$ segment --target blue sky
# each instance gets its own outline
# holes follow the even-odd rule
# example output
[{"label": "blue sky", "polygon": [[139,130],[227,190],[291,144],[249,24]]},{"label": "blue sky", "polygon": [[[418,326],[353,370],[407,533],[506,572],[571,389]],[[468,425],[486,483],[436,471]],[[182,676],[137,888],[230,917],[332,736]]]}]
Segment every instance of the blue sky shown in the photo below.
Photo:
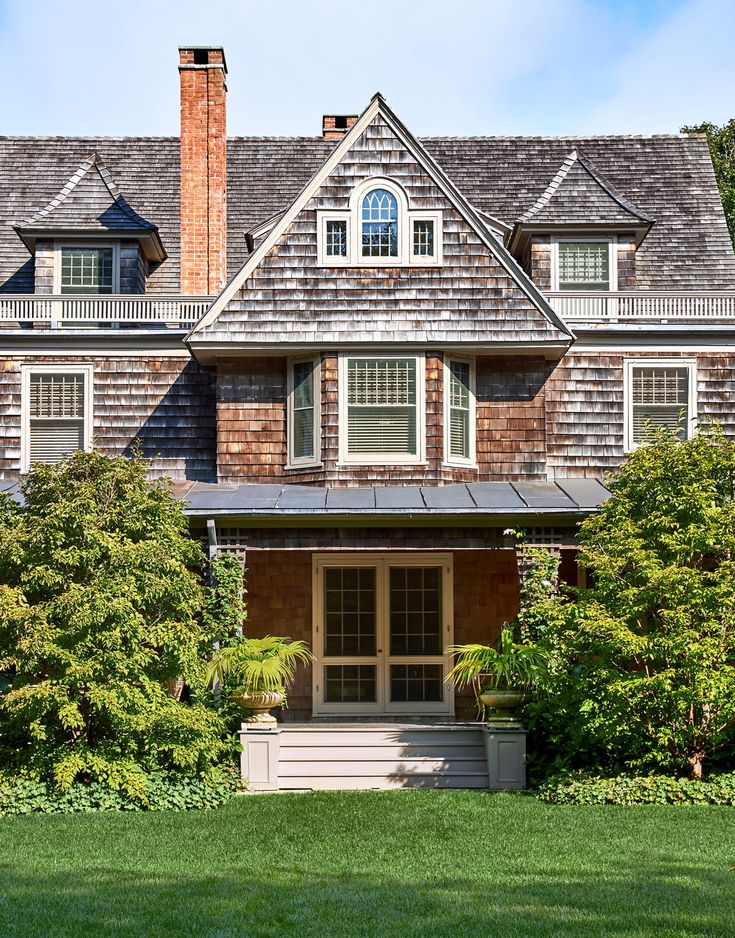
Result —
[{"label": "blue sky", "polygon": [[0,86],[3,90],[0,132],[8,134],[170,134],[178,132],[177,46],[181,44],[224,44],[229,68],[228,133],[233,134],[319,134],[321,114],[359,112],[379,89],[410,128],[419,135],[468,134],[559,134],[675,132],[684,124],[707,120],[722,123],[735,115],[733,0],[440,0],[125,0],[119,3],[52,0],[0,0]]}]

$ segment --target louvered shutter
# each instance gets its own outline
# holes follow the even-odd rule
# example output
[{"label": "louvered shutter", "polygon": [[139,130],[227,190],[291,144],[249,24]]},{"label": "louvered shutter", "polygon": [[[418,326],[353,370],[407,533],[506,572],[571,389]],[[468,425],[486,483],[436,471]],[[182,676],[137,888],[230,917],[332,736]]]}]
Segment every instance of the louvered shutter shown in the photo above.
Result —
[{"label": "louvered shutter", "polygon": [[347,446],[349,455],[369,454],[417,456],[417,376],[415,359],[368,359],[350,358],[347,364]]},{"label": "louvered shutter", "polygon": [[314,432],[315,422],[314,387],[314,362],[297,362],[293,366],[292,427],[292,457],[294,461],[313,459],[315,451],[315,436]]},{"label": "louvered shutter", "polygon": [[632,439],[635,444],[643,442],[658,428],[666,427],[677,432],[682,439],[687,438],[689,422],[689,390],[690,372],[688,368],[666,367],[633,367],[632,372]]},{"label": "louvered shutter", "polygon": [[450,382],[449,393],[449,455],[454,458],[469,459],[471,455],[470,448],[470,419],[471,413],[470,390],[470,366],[467,362],[451,361],[449,365]]},{"label": "louvered shutter", "polygon": [[81,373],[32,373],[29,382],[29,464],[37,462],[54,463],[58,462],[76,450],[84,449],[85,376]]}]

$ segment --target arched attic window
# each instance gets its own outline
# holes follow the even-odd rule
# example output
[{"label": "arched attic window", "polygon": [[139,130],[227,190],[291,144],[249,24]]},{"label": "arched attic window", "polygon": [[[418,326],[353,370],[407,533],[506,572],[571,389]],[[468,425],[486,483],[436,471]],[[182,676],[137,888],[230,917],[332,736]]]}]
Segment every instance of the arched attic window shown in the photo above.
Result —
[{"label": "arched attic window", "polygon": [[361,216],[362,257],[398,257],[398,205],[396,197],[385,188],[376,188],[367,192],[362,201]]}]

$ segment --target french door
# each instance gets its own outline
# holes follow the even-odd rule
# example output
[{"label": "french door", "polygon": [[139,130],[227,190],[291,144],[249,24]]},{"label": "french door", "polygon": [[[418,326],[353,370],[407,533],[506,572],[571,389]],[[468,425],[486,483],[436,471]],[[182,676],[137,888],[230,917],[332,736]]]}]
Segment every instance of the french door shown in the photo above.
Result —
[{"label": "french door", "polygon": [[451,555],[445,554],[388,554],[317,555],[314,559],[314,714],[452,714],[453,698],[451,688],[444,683],[449,664],[446,649],[453,639],[453,600]]}]

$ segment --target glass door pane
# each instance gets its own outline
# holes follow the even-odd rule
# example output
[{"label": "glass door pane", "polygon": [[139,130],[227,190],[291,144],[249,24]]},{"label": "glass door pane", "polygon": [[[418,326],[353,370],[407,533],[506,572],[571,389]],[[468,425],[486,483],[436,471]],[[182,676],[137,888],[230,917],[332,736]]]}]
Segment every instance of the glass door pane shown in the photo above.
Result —
[{"label": "glass door pane", "polygon": [[390,656],[408,656],[415,657],[442,654],[441,589],[441,569],[436,567],[390,567]]},{"label": "glass door pane", "polygon": [[[324,666],[324,699],[326,703],[377,703],[377,664],[357,661],[361,658],[375,658],[377,652],[376,569],[372,567],[327,567],[324,573],[324,638],[323,657],[330,660]],[[343,664],[332,659],[351,659]]]}]

